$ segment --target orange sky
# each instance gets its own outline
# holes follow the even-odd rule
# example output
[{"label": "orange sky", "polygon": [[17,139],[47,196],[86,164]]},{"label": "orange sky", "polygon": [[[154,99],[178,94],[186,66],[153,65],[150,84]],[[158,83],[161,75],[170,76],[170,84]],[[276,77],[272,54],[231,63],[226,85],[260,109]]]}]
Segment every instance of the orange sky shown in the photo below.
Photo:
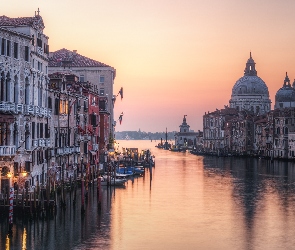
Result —
[{"label": "orange sky", "polygon": [[32,16],[39,6],[46,27],[44,33],[49,36],[50,51],[66,48],[70,50],[76,49],[78,53],[112,66],[117,70],[114,89],[115,95],[123,85],[124,91],[124,100],[118,99],[115,105],[115,120],[124,111],[122,126],[117,124],[116,131],[134,130],[151,131],[179,130],[183,115],[187,115],[187,121],[193,130],[202,130],[202,114],[228,105],[234,83],[241,77],[251,49],[258,73],[268,86],[273,109],[275,92],[282,86],[286,70],[292,82],[295,77],[295,50],[294,13],[295,1],[291,0],[278,1],[274,0],[249,1],[235,0],[155,0],[145,1],[129,0],[121,1],[109,0],[105,1],[89,0],[82,1],[78,0],[38,0],[12,0],[1,3],[1,14],[11,17]]}]

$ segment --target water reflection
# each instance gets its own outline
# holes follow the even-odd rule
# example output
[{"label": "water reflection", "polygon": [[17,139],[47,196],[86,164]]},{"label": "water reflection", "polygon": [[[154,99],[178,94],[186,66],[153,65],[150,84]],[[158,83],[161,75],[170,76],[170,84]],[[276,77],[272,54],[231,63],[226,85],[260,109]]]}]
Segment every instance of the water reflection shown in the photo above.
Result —
[{"label": "water reflection", "polygon": [[7,221],[1,221],[0,228],[1,232],[0,249],[129,249],[195,249],[292,249],[295,244],[294,236],[295,232],[295,168],[294,163],[276,161],[272,162],[262,159],[240,158],[231,157],[224,158],[196,156],[188,153],[174,152],[152,148],[153,144],[146,141],[121,141],[120,145],[127,147],[151,148],[153,153],[156,157],[156,167],[146,171],[144,177],[133,178],[128,181],[125,189],[104,189],[102,207],[99,213],[96,203],[96,189],[91,189],[87,204],[85,217],[81,217],[79,199],[75,208],[68,202],[66,211],[59,210],[57,216],[51,220],[15,221],[12,240],[6,237],[7,227]]}]

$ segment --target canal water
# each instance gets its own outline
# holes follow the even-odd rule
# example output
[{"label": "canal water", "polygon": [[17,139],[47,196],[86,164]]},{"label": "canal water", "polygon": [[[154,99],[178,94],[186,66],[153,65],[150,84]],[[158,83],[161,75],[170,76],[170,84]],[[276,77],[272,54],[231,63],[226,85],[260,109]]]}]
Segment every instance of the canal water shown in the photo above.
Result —
[{"label": "canal water", "polygon": [[295,164],[286,162],[270,161],[262,159],[229,157],[225,158],[209,156],[198,156],[181,152],[171,152],[153,147],[159,142],[128,140],[130,141],[119,141],[120,147],[137,147],[141,149],[151,149],[156,161],[156,165],[152,172],[146,171],[144,177],[135,178],[128,181],[125,188],[103,189],[103,203],[100,212],[97,207],[95,190],[90,188],[85,215],[81,217],[79,200],[75,208],[70,203],[70,192],[68,196],[67,207],[65,211],[59,209],[56,217],[50,220],[43,220],[23,221],[15,220],[12,239],[6,236],[7,228],[7,221],[1,221],[0,229],[1,233],[0,244],[0,249],[88,249],[188,249],[295,249]]}]

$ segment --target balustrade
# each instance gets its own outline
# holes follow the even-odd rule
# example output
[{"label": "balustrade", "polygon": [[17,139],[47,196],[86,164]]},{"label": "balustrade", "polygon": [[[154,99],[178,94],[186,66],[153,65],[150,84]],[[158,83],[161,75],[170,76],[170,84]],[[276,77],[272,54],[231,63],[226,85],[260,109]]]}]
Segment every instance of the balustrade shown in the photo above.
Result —
[{"label": "balustrade", "polygon": [[0,146],[0,156],[8,156],[15,155],[16,153],[16,146]]}]

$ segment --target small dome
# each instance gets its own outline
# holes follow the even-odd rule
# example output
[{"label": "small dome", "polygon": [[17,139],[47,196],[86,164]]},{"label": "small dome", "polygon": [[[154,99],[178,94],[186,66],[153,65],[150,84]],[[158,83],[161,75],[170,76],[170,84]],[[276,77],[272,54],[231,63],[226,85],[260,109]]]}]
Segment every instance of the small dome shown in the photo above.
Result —
[{"label": "small dome", "polygon": [[275,96],[275,101],[278,102],[295,102],[295,89],[293,87],[289,86],[284,86],[278,90]]},{"label": "small dome", "polygon": [[[286,75],[284,81],[283,87],[278,90],[275,96],[275,101],[278,102],[294,102],[295,100],[295,89],[292,87],[291,86],[289,78],[286,71]],[[294,86],[294,83],[293,84]]]}]

